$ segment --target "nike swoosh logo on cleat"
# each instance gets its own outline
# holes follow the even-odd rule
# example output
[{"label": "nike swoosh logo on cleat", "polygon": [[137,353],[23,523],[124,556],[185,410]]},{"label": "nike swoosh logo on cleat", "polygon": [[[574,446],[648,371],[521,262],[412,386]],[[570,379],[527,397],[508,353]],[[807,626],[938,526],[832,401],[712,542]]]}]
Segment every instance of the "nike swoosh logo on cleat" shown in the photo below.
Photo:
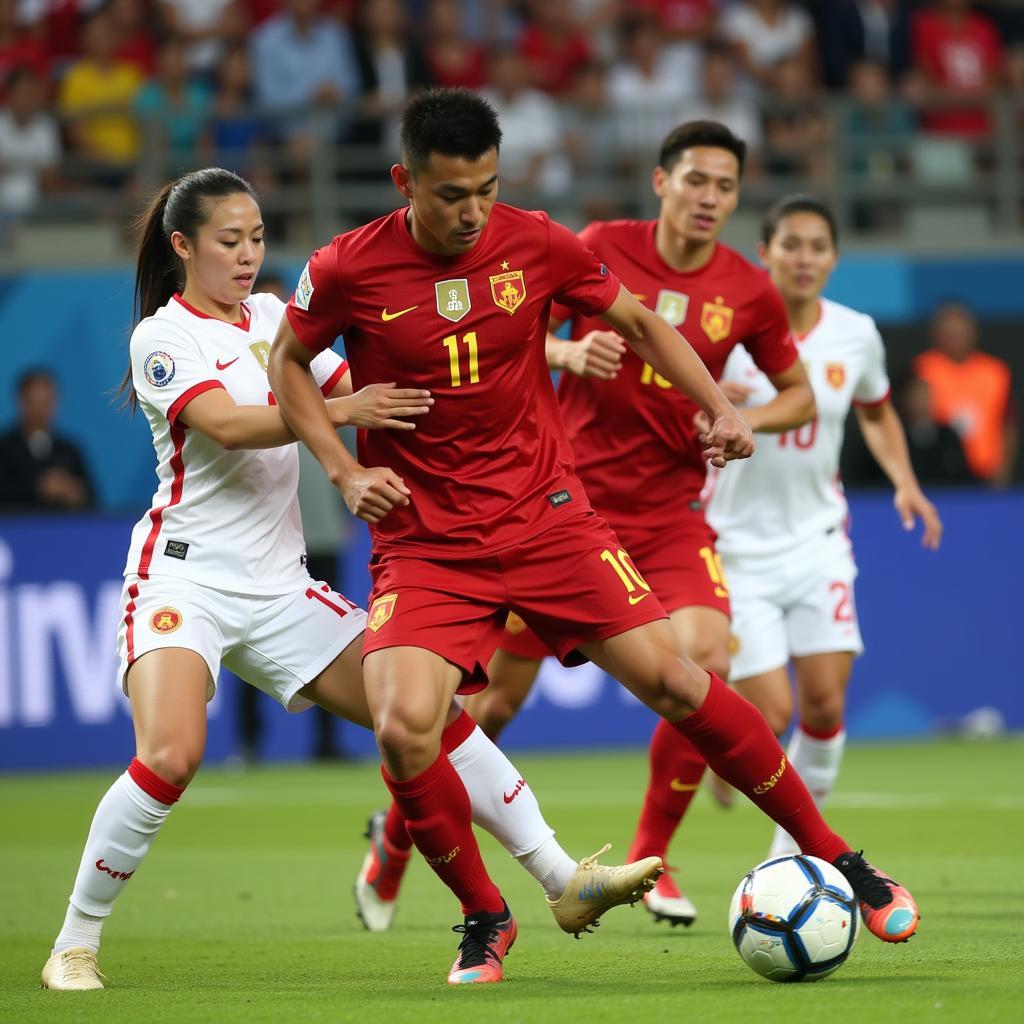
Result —
[{"label": "nike swoosh logo on cleat", "polygon": [[400,317],[419,307],[415,305],[393,313],[389,313],[386,307],[381,311],[381,320],[387,322]]},{"label": "nike swoosh logo on cleat", "polygon": [[229,367],[240,358],[236,356],[232,359],[222,363],[219,359],[216,362],[216,367],[219,371],[223,371]]}]

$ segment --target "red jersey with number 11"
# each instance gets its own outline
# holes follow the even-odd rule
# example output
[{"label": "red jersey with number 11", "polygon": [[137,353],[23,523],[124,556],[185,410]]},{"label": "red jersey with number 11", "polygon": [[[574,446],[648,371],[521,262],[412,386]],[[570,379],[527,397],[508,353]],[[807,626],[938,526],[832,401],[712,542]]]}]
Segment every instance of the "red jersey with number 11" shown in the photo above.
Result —
[{"label": "red jersey with number 11", "polygon": [[553,298],[585,316],[598,316],[614,303],[620,284],[573,233],[539,213],[496,204],[477,246],[460,256],[446,257],[427,252],[411,238],[405,208],[336,238],[310,258],[286,313],[302,344],[321,352],[343,334],[354,390],[371,383],[396,381],[399,386],[428,389],[436,401],[430,412],[416,420],[416,429],[359,431],[358,448],[361,465],[391,467],[411,490],[411,506],[395,509],[380,523],[371,525],[375,552],[400,551],[429,557],[470,558],[496,552],[542,533],[564,519],[589,512],[589,503],[574,469],[545,358],[545,335]]},{"label": "red jersey with number 11", "polygon": [[[558,397],[576,461],[576,469],[597,511],[609,518],[614,528],[626,518],[677,506],[679,502],[697,500],[706,476],[706,463],[692,423],[698,407],[643,361],[632,349],[627,349],[618,377],[613,382],[562,374]],[[718,381],[732,348],[742,343],[761,370],[770,376],[788,369],[797,358],[782,300],[768,276],[732,249],[718,243],[708,264],[691,273],[675,270],[662,260],[655,246],[655,221],[594,222],[581,232],[580,239],[613,270],[638,299],[679,330]],[[571,337],[577,338],[605,324],[567,309],[555,308],[556,319],[571,317]]]}]

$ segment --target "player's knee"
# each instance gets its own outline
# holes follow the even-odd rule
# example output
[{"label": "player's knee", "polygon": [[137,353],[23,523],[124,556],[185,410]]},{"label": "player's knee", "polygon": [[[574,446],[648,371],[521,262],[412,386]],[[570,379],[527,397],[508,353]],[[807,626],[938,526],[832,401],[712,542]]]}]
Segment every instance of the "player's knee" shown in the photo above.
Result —
[{"label": "player's knee", "polygon": [[161,779],[178,788],[184,788],[191,780],[197,772],[202,760],[203,750],[202,745],[175,744],[157,748],[150,751],[142,751],[139,758],[146,767]]},{"label": "player's knee", "polygon": [[691,657],[700,667],[724,680],[728,679],[730,668],[730,659],[728,649],[725,645],[711,645],[700,650],[689,652]]},{"label": "player's knee", "polygon": [[404,777],[425,770],[435,760],[440,749],[440,741],[435,729],[431,727],[433,723],[419,723],[415,720],[397,715],[387,715],[379,722],[376,731],[377,743],[386,766],[393,774],[397,771]]},{"label": "player's knee", "polygon": [[839,694],[828,694],[809,699],[805,698],[802,702],[801,713],[802,722],[814,730],[826,731],[835,729],[842,724],[845,710],[843,696]]},{"label": "player's knee", "polygon": [[667,653],[659,660],[654,690],[654,699],[650,705],[654,711],[671,721],[698,709],[707,693],[707,672],[689,658],[672,653]]}]

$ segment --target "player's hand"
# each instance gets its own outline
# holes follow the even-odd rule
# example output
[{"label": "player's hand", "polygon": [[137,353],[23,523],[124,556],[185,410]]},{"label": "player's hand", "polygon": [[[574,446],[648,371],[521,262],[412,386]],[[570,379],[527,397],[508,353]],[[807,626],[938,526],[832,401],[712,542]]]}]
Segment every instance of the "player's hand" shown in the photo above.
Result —
[{"label": "player's hand", "polygon": [[367,429],[385,429],[414,430],[416,425],[405,418],[423,415],[429,411],[434,402],[428,390],[398,388],[394,382],[368,385],[349,397],[332,400],[337,405],[332,411],[332,421],[336,419],[335,426],[348,424]]},{"label": "player's hand", "polygon": [[727,462],[735,459],[751,457],[755,447],[753,433],[744,419],[737,415],[720,415],[712,422],[705,412],[701,411],[694,418],[698,440],[704,448],[704,456],[714,467],[723,468]]},{"label": "player's hand", "polygon": [[912,485],[897,488],[894,497],[894,505],[905,530],[913,530],[917,519],[921,518],[924,528],[922,546],[935,551],[939,548],[943,531],[942,523],[936,508],[925,496],[918,487]]},{"label": "player's hand", "polygon": [[565,364],[565,369],[572,374],[582,377],[593,377],[605,380],[615,379],[621,367],[626,345],[621,336],[614,332],[605,330],[593,330],[577,341],[568,343]]},{"label": "player's hand", "polygon": [[372,524],[381,521],[396,507],[410,505],[410,492],[399,476],[387,467],[361,468],[335,483],[352,514]]},{"label": "player's hand", "polygon": [[729,401],[738,406],[745,404],[752,393],[754,389],[735,381],[720,381],[719,384],[720,389]]}]

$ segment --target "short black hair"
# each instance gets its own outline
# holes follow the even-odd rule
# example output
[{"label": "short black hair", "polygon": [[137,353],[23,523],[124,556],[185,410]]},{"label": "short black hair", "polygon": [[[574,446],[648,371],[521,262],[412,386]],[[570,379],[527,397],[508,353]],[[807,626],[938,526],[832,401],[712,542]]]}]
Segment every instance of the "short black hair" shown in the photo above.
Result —
[{"label": "short black hair", "polygon": [[737,159],[740,177],[743,173],[747,151],[746,142],[738,137],[725,125],[719,122],[707,120],[694,120],[679,125],[666,136],[661,145],[657,165],[668,172],[677,163],[683,152],[695,147],[711,147],[723,149],[733,154]]},{"label": "short black hair", "polygon": [[16,385],[18,398],[21,398],[32,385],[38,382],[48,383],[51,387],[56,388],[56,378],[53,372],[46,367],[34,366],[26,369],[18,376]]},{"label": "short black hair", "polygon": [[813,195],[799,193],[784,197],[773,205],[765,216],[762,226],[762,240],[765,245],[769,245],[784,218],[795,213],[812,213],[822,218],[829,228],[833,246],[838,249],[839,243],[839,230],[835,216],[830,208],[822,201]]},{"label": "short black hair", "polygon": [[497,114],[493,107],[477,93],[465,88],[434,88],[420,93],[407,104],[401,118],[400,139],[403,164],[413,172],[426,165],[432,153],[472,160],[478,159],[490,150],[499,150],[502,136]]}]

